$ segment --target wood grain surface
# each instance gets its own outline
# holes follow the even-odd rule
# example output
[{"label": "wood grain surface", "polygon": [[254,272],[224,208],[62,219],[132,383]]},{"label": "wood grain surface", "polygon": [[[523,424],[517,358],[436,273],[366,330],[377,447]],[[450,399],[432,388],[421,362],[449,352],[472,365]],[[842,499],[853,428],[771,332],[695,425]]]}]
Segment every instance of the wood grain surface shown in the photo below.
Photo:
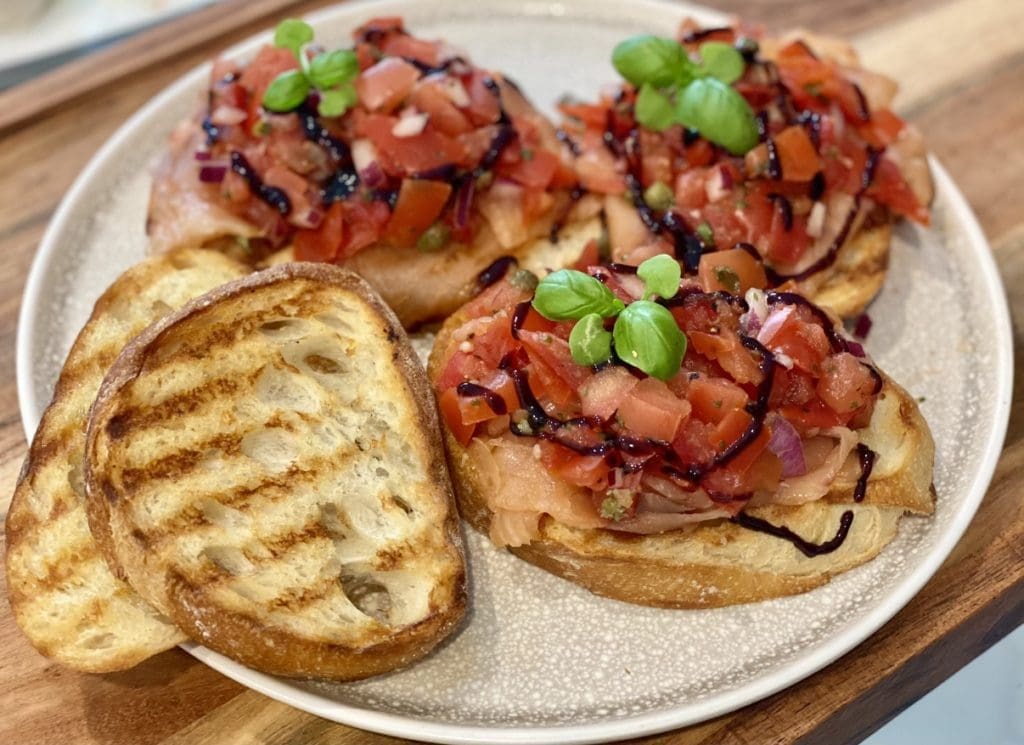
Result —
[{"label": "wood grain surface", "polygon": [[[1024,621],[1024,506],[1019,485],[1024,474],[1024,342],[1019,322],[1024,315],[1024,58],[1024,3],[999,0],[838,0],[811,3],[800,0],[726,0],[715,5],[778,29],[799,25],[853,38],[868,64],[901,80],[900,112],[918,125],[973,206],[991,243],[1009,295],[1017,350],[1017,373],[1010,426],[994,481],[972,526],[938,574],[907,607],[865,643],[816,675],[770,698],[704,724],[636,742],[682,745],[840,744],[857,742]],[[26,448],[18,411],[14,369],[17,316],[27,271],[45,226],[70,183],[105,139],[135,110],[174,79],[221,48],[274,24],[279,19],[331,3],[279,0],[234,1],[216,5],[157,28],[0,95],[0,509],[4,513]],[[129,672],[91,677],[66,670],[37,655],[20,634],[5,602],[0,601],[0,744],[95,743],[105,745],[336,745],[401,742],[327,722],[246,690],[175,649]]]}]

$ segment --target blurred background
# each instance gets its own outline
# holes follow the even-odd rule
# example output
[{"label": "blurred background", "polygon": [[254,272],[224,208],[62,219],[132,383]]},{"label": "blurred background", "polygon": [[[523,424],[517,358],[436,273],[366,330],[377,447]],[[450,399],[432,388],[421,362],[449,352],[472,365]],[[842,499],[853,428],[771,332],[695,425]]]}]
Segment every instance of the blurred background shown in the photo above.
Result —
[{"label": "blurred background", "polygon": [[[867,745],[1024,745],[1024,626],[1015,631],[899,715],[863,742]],[[0,0],[0,91],[124,39],[140,31],[216,1],[212,0]]]}]

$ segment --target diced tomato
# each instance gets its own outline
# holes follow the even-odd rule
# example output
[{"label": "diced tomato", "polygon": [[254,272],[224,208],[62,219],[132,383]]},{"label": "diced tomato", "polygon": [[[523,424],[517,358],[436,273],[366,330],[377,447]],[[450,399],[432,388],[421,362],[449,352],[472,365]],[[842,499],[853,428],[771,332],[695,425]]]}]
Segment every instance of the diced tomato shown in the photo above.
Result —
[{"label": "diced tomato", "polygon": [[673,176],[672,171],[672,156],[668,147],[662,143],[652,148],[644,148],[641,165],[641,180],[644,185],[649,185],[660,182],[671,186]]},{"label": "diced tomato", "polygon": [[605,368],[589,379],[580,389],[580,394],[583,416],[596,416],[603,420],[607,420],[613,415],[625,398],[637,384],[638,380],[624,366],[614,365]]},{"label": "diced tomato", "polygon": [[819,399],[815,399],[801,406],[784,406],[779,408],[778,412],[793,424],[796,429],[803,434],[812,429],[820,429],[832,427],[844,424],[844,419],[832,409]]},{"label": "diced tomato", "polygon": [[807,403],[816,396],[815,381],[807,374],[796,368],[788,370],[780,365],[775,368],[769,400],[769,406],[773,408],[796,405],[800,406]]},{"label": "diced tomato", "polygon": [[346,216],[344,241],[337,258],[347,258],[362,249],[377,242],[381,235],[390,215],[390,211],[386,203],[374,201],[368,203],[361,200],[348,200],[343,202]]},{"label": "diced tomato", "polygon": [[738,383],[758,383],[761,379],[759,364],[740,342],[736,333],[724,327],[718,334],[712,334],[694,331],[689,334],[689,341],[697,352],[715,361]]},{"label": "diced tomato", "polygon": [[594,489],[601,489],[606,486],[610,468],[603,456],[591,456],[578,454],[566,447],[546,440],[540,440],[541,463],[554,475],[569,484]]},{"label": "diced tomato", "polygon": [[715,425],[706,423],[695,417],[691,416],[684,421],[677,431],[672,443],[672,449],[684,464],[691,465],[700,465],[708,462],[714,456],[714,449],[711,444],[711,434]]},{"label": "diced tomato", "polygon": [[675,202],[681,209],[699,209],[707,203],[707,192],[705,185],[709,169],[705,168],[689,168],[680,172],[676,178],[674,191],[675,195]]},{"label": "diced tomato", "polygon": [[486,363],[477,356],[463,352],[456,348],[448,359],[441,374],[437,379],[436,386],[437,390],[445,390],[449,388],[455,388],[459,383],[469,380],[478,380],[486,376],[490,371]]},{"label": "diced tomato", "polygon": [[380,48],[383,54],[390,56],[415,59],[431,67],[437,66],[440,62],[439,47],[438,43],[415,38],[406,34],[393,34],[386,37]]},{"label": "diced tomato", "polygon": [[822,364],[822,375],[818,382],[816,390],[822,401],[840,415],[847,415],[854,413],[868,405],[872,399],[875,382],[868,369],[851,354],[844,352],[829,356]]},{"label": "diced tomato", "polygon": [[586,126],[601,129],[605,127],[608,109],[602,105],[592,104],[563,102],[558,105],[559,111],[565,116],[579,120]]},{"label": "diced tomato", "polygon": [[299,63],[295,56],[290,50],[268,45],[263,47],[257,55],[242,72],[238,82],[249,94],[248,117],[245,123],[246,132],[250,132],[261,116],[262,102],[264,94],[272,81],[283,72],[298,69]]},{"label": "diced tomato", "polygon": [[623,425],[631,431],[639,435],[667,442],[672,441],[681,422],[689,416],[692,407],[687,400],[677,398],[663,381],[652,378],[644,378],[629,390],[619,405],[618,414]]},{"label": "diced tomato", "polygon": [[794,125],[784,129],[773,137],[774,144],[779,158],[782,172],[782,178],[787,181],[805,182],[810,180],[822,169],[822,162],[810,138],[803,127],[798,125]]},{"label": "diced tomato", "polygon": [[360,26],[353,32],[353,36],[358,39],[365,38],[369,36],[382,35],[388,35],[392,32],[404,33],[404,19],[400,16],[381,16],[372,18]]},{"label": "diced tomato", "polygon": [[369,115],[360,121],[360,134],[369,138],[377,150],[385,170],[394,175],[409,175],[427,171],[449,163],[466,164],[466,151],[456,140],[429,128],[416,136],[398,138],[394,136],[393,129],[398,120],[394,117],[378,115]]},{"label": "diced tomato", "polygon": [[762,289],[768,285],[764,265],[743,249],[728,249],[728,250],[706,253],[701,256],[698,267],[698,277],[705,291],[710,292],[721,290],[742,295],[751,287]]},{"label": "diced tomato", "polygon": [[833,63],[810,56],[793,56],[779,59],[777,65],[781,80],[790,92],[795,102],[799,107],[814,110],[827,110],[827,102],[833,101],[838,104],[847,118],[852,122],[867,121],[869,112],[864,111],[862,101],[852,82],[843,77]]},{"label": "diced tomato", "polygon": [[927,225],[931,222],[928,209],[920,203],[900,172],[898,167],[888,158],[883,156],[877,162],[872,182],[866,191],[867,195],[885,204],[896,212],[905,216],[923,225]]},{"label": "diced tomato", "polygon": [[[504,309],[511,310],[515,305],[530,297],[530,293],[508,283],[507,278],[503,279],[489,286],[463,307],[462,312],[471,318],[492,315]],[[546,328],[534,328],[529,330],[549,330],[550,326]],[[533,310],[533,314],[539,315]]]},{"label": "diced tomato", "polygon": [[542,190],[546,189],[550,183],[560,162],[557,154],[545,149],[530,150],[530,158],[523,157],[515,165],[499,169],[500,174],[509,178],[529,189]]},{"label": "diced tomato", "polygon": [[623,176],[619,171],[618,165],[614,157],[605,147],[597,150],[588,150],[575,160],[575,168],[580,184],[589,191],[599,193],[620,195],[625,192],[625,181]]},{"label": "diced tomato", "polygon": [[578,364],[573,361],[567,341],[550,333],[528,331],[522,330],[520,334],[520,340],[526,349],[531,361],[539,361],[542,365],[550,370],[573,391],[578,391],[581,387],[593,374],[589,368]]},{"label": "diced tomato", "polygon": [[473,126],[469,120],[455,105],[444,91],[442,83],[428,79],[421,82],[413,91],[410,97],[410,103],[420,111],[429,115],[429,124],[444,134],[451,136],[456,136],[473,131]]},{"label": "diced tomato", "polygon": [[467,445],[472,437],[476,426],[472,424],[465,424],[462,419],[462,412],[459,397],[454,388],[443,391],[439,397],[438,405],[445,422],[455,439],[463,446]]},{"label": "diced tomato", "polygon": [[511,324],[508,316],[499,314],[492,322],[484,326],[468,340],[472,346],[472,354],[481,359],[493,370],[497,368],[503,357],[517,347],[517,343],[511,334]]},{"label": "diced tomato", "polygon": [[712,165],[716,158],[716,154],[714,146],[708,141],[702,138],[699,138],[685,148],[686,158],[690,166],[696,167]]},{"label": "diced tomato", "polygon": [[370,111],[390,112],[406,98],[421,75],[420,71],[413,65],[395,57],[386,57],[360,74],[355,83],[360,104]]},{"label": "diced tomato", "polygon": [[883,148],[895,141],[899,134],[906,126],[905,122],[888,109],[880,109],[872,113],[871,121],[858,127],[857,131],[866,142],[876,148]]},{"label": "diced tomato", "polygon": [[742,409],[748,401],[748,397],[745,391],[737,385],[727,380],[720,378],[705,378],[701,377],[691,381],[687,391],[687,399],[693,407],[693,414],[700,420],[714,424],[719,424],[730,411]]},{"label": "diced tomato", "polygon": [[385,237],[395,245],[405,247],[414,245],[418,237],[433,224],[445,206],[452,190],[449,184],[443,182],[408,178],[403,180],[396,205],[385,230]]},{"label": "diced tomato", "polygon": [[333,262],[340,249],[344,238],[344,218],[345,212],[342,203],[336,201],[328,210],[320,226],[315,230],[298,230],[293,240],[295,258],[299,261]]},{"label": "diced tomato", "polygon": [[498,97],[494,91],[487,85],[486,81],[494,79],[487,72],[480,70],[474,70],[469,77],[468,83],[464,81],[465,86],[471,102],[466,109],[475,126],[482,126],[495,123],[500,117],[500,105]]},{"label": "diced tomato", "polygon": [[753,421],[751,415],[743,409],[733,409],[727,413],[716,425],[711,434],[710,443],[717,451],[722,451],[739,439]]},{"label": "diced tomato", "polygon": [[589,267],[598,265],[600,258],[599,246],[596,240],[591,240],[584,246],[583,250],[571,267],[577,270],[585,272]]},{"label": "diced tomato", "polygon": [[817,323],[805,323],[793,313],[771,339],[768,345],[772,351],[783,353],[792,359],[797,366],[803,370],[816,374],[820,373],[822,362],[830,352],[830,345],[824,330]]}]

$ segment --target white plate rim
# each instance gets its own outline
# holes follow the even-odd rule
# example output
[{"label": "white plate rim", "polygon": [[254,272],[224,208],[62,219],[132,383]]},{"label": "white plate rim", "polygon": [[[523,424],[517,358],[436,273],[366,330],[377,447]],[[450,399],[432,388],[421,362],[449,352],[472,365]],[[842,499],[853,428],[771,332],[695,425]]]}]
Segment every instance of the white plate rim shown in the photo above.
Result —
[{"label": "white plate rim", "polygon": [[[995,414],[984,439],[980,464],[945,532],[911,572],[889,590],[884,600],[836,636],[792,662],[714,698],[619,719],[566,726],[497,727],[434,722],[337,702],[294,686],[290,681],[259,673],[193,642],[181,646],[194,657],[244,686],[299,709],[333,721],[383,734],[441,743],[533,743],[542,741],[587,744],[655,734],[713,718],[758,701],[806,678],[855,648],[899,612],[922,588],[942,564],[966,530],[989,486],[1002,449],[1009,419],[1014,377],[1012,327],[1004,286],[989,245],[970,206],[937,158],[928,156],[936,189],[973,249],[984,289],[993,300],[996,324],[988,332],[994,334],[997,383]],[[206,63],[190,70],[144,105],[114,132],[83,169],[60,203],[41,240],[29,272],[19,313],[16,342],[16,378],[19,407],[26,439],[30,441],[42,411],[32,381],[33,350],[36,342],[36,308],[44,301],[45,279],[72,214],[72,209],[99,172],[139,126],[166,103],[196,85],[197,80],[208,68]],[[227,55],[269,36],[263,31],[224,51]],[[328,8],[305,17],[313,23],[337,10]],[[372,6],[372,0],[345,5]]]}]

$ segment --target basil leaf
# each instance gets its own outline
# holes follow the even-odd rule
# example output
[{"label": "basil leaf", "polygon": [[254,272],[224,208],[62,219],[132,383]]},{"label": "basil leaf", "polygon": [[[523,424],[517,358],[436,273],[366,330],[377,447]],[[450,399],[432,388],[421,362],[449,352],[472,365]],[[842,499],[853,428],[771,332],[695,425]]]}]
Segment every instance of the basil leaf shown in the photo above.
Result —
[{"label": "basil leaf", "polygon": [[700,135],[737,155],[744,154],[758,143],[758,131],[753,111],[745,99],[733,88],[714,78],[701,78],[694,81],[684,89],[678,98],[676,108],[677,120],[685,126],[697,130]]},{"label": "basil leaf", "polygon": [[621,311],[626,306],[606,286],[596,279],[579,271],[563,269],[550,274],[539,282],[532,305],[541,315],[550,320],[578,320],[589,314],[594,313],[602,317],[609,317]]},{"label": "basil leaf", "polygon": [[313,28],[300,19],[289,18],[280,22],[274,31],[274,46],[291,50],[296,56],[300,56],[302,47],[313,40],[314,34]]},{"label": "basil leaf", "polygon": [[609,359],[611,355],[611,348],[612,334],[604,329],[604,321],[601,316],[595,313],[591,313],[580,319],[573,328],[569,337],[569,345],[572,358],[579,365],[590,366],[603,362]]},{"label": "basil leaf", "polygon": [[675,112],[671,100],[651,85],[645,83],[640,89],[634,107],[635,116],[638,123],[650,130],[660,132],[666,129],[675,122]]},{"label": "basil leaf", "polygon": [[622,77],[637,86],[649,84],[655,87],[664,87],[675,84],[686,84],[695,77],[695,66],[689,59],[685,50],[676,40],[648,35],[639,35],[627,39],[616,46],[612,55],[612,63]]},{"label": "basil leaf", "polygon": [[745,71],[746,64],[741,54],[730,44],[718,41],[710,41],[700,45],[699,52],[702,60],[701,69],[705,74],[713,77],[728,85],[741,78]]},{"label": "basil leaf", "polygon": [[301,71],[294,70],[281,73],[272,81],[264,94],[262,104],[268,110],[281,113],[292,111],[300,106],[307,98],[310,87],[309,82]]},{"label": "basil leaf", "polygon": [[661,305],[650,301],[640,300],[632,303],[623,310],[616,321],[613,333],[617,356],[625,363],[637,368],[657,379],[668,380],[678,372],[686,350],[687,340],[670,311]]},{"label": "basil leaf", "polygon": [[337,117],[342,115],[357,102],[358,96],[353,83],[346,83],[335,89],[321,92],[321,97],[318,106],[318,112],[321,116],[330,117]]},{"label": "basil leaf", "polygon": [[681,270],[678,262],[673,258],[665,254],[660,254],[642,262],[637,269],[637,275],[645,282],[645,298],[655,295],[664,298],[671,298],[678,293],[681,276]]},{"label": "basil leaf", "polygon": [[352,81],[359,72],[359,65],[358,60],[354,52],[350,50],[335,50],[330,52],[325,52],[314,57],[310,64],[308,77],[313,85],[322,90],[327,90],[341,83]]}]

